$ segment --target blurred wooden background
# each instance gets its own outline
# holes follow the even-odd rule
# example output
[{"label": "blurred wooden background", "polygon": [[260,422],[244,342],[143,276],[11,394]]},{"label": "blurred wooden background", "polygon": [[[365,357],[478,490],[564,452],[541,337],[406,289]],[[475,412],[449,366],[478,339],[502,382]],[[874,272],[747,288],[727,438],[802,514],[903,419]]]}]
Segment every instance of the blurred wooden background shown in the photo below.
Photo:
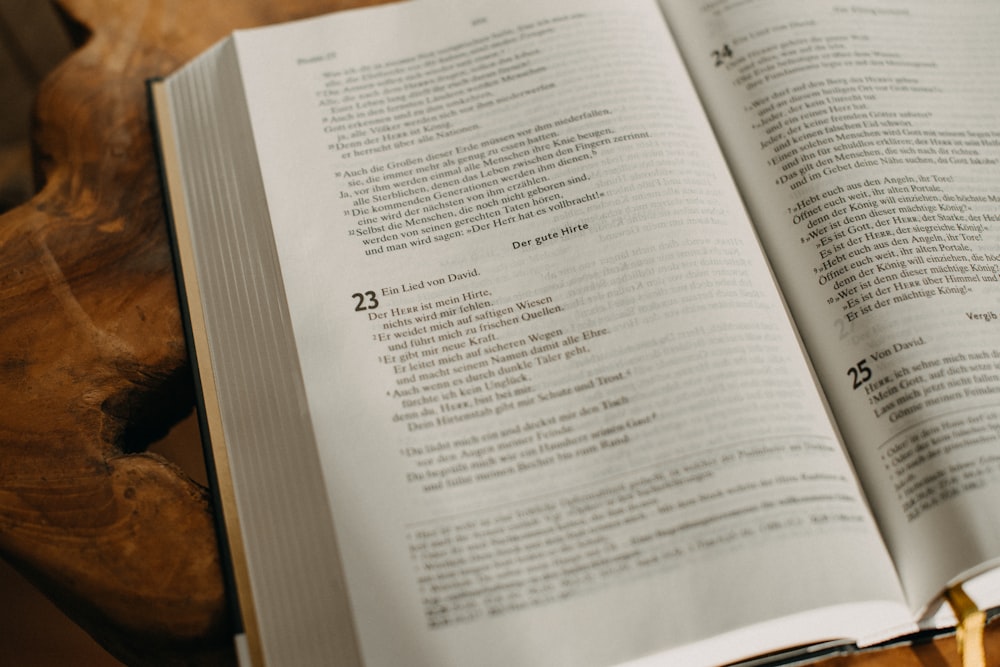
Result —
[{"label": "blurred wooden background", "polygon": [[45,0],[0,0],[0,96],[2,112],[0,116],[0,211],[6,210],[27,198],[31,192],[31,177],[28,146],[29,120],[35,92],[42,78],[72,50],[70,40],[50,3]]},{"label": "blurred wooden background", "polygon": [[[33,191],[29,144],[30,114],[36,89],[45,74],[55,67],[71,50],[71,43],[51,5],[45,0],[0,0],[0,144],[0,213],[28,200]],[[0,559],[0,665],[16,665],[28,667],[47,667],[59,665],[74,665],[101,667],[119,664],[6,563]]]},{"label": "blurred wooden background", "polygon": [[[50,0],[0,0],[0,213],[27,201],[35,190],[32,174],[30,144],[30,116],[36,91],[43,78],[72,51],[73,44]],[[67,665],[82,667],[118,667],[122,664],[110,656],[88,635],[65,616],[7,563],[0,559],[0,664],[21,667],[60,667]],[[189,419],[178,427],[156,450],[181,465],[197,480],[205,482],[195,420]]]}]

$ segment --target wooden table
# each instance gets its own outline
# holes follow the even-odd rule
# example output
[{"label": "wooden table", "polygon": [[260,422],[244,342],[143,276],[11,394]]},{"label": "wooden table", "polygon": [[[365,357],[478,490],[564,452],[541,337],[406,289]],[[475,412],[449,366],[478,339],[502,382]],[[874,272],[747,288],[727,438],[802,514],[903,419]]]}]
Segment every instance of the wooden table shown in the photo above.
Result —
[{"label": "wooden table", "polygon": [[[0,216],[0,552],[112,652],[128,664],[226,664],[232,662],[226,607],[209,495],[171,462],[143,450],[193,407],[192,383],[182,333],[160,189],[146,106],[145,80],[168,73],[235,28],[307,16],[364,3],[329,0],[246,0],[214,4],[199,0],[59,0],[80,47],[42,86],[35,113],[35,163],[40,191],[28,203]],[[827,661],[825,667],[958,667],[952,639]],[[994,626],[988,636],[988,653],[1000,657],[1000,633]]]}]

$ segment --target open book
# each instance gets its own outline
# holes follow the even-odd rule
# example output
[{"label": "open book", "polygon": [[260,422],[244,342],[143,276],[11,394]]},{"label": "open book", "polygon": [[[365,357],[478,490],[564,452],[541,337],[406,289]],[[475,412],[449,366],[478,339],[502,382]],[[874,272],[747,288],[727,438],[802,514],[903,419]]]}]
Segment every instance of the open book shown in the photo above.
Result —
[{"label": "open book", "polygon": [[864,645],[955,622],[941,606],[943,592],[961,581],[982,608],[1000,604],[1000,594],[979,576],[1000,562],[1000,72],[990,57],[1000,21],[993,1],[841,3],[834,0],[529,1],[495,3],[429,1],[367,9],[235,34],[153,88],[196,359],[250,652],[269,665],[459,666],[713,665],[802,646]]}]

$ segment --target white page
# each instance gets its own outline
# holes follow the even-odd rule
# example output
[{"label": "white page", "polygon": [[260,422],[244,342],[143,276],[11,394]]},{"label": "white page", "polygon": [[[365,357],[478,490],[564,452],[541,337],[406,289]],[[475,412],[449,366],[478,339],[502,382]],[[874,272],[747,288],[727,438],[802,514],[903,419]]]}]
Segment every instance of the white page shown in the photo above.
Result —
[{"label": "white page", "polygon": [[[1000,26],[1000,6],[990,1],[880,3],[876,6],[822,2],[798,3],[762,0],[752,4],[663,2],[675,23],[687,26],[678,35],[790,303],[896,561],[915,610],[925,608],[947,585],[996,564],[1000,551],[1000,525],[993,510],[1000,501],[1000,352],[997,317],[1000,308],[1000,114],[1000,74],[987,56]],[[1000,605],[1000,598],[986,597],[979,604]]]},{"label": "white page", "polygon": [[[509,5],[431,4],[346,14],[303,26],[293,37],[269,30],[239,33],[237,41],[313,424],[320,446],[366,665],[609,665],[819,605],[838,606],[822,623],[797,624],[785,643],[861,633],[905,620],[894,575],[799,351],[735,190],[658,12],[647,2],[613,7],[577,2]],[[750,643],[736,641],[699,654],[706,664],[781,645],[774,633],[759,632]]]}]

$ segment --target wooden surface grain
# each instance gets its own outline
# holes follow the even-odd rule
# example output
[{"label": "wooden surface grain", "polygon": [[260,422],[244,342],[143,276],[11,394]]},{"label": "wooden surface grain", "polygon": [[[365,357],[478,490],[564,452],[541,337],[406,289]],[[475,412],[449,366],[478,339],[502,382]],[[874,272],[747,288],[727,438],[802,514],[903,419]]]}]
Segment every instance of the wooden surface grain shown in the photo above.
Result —
[{"label": "wooden surface grain", "polygon": [[[192,382],[182,333],[162,201],[147,112],[145,81],[168,73],[234,29],[313,15],[364,3],[323,0],[245,0],[215,4],[197,0],[59,0],[78,49],[43,82],[34,111],[34,162],[40,190],[30,201],[0,216],[0,553],[117,657],[130,665],[219,665],[233,662],[211,503],[206,490],[169,461],[144,449],[193,408]],[[959,667],[952,639],[825,661],[827,667]],[[994,627],[989,634],[989,654],[1000,655],[1000,640]]]}]

